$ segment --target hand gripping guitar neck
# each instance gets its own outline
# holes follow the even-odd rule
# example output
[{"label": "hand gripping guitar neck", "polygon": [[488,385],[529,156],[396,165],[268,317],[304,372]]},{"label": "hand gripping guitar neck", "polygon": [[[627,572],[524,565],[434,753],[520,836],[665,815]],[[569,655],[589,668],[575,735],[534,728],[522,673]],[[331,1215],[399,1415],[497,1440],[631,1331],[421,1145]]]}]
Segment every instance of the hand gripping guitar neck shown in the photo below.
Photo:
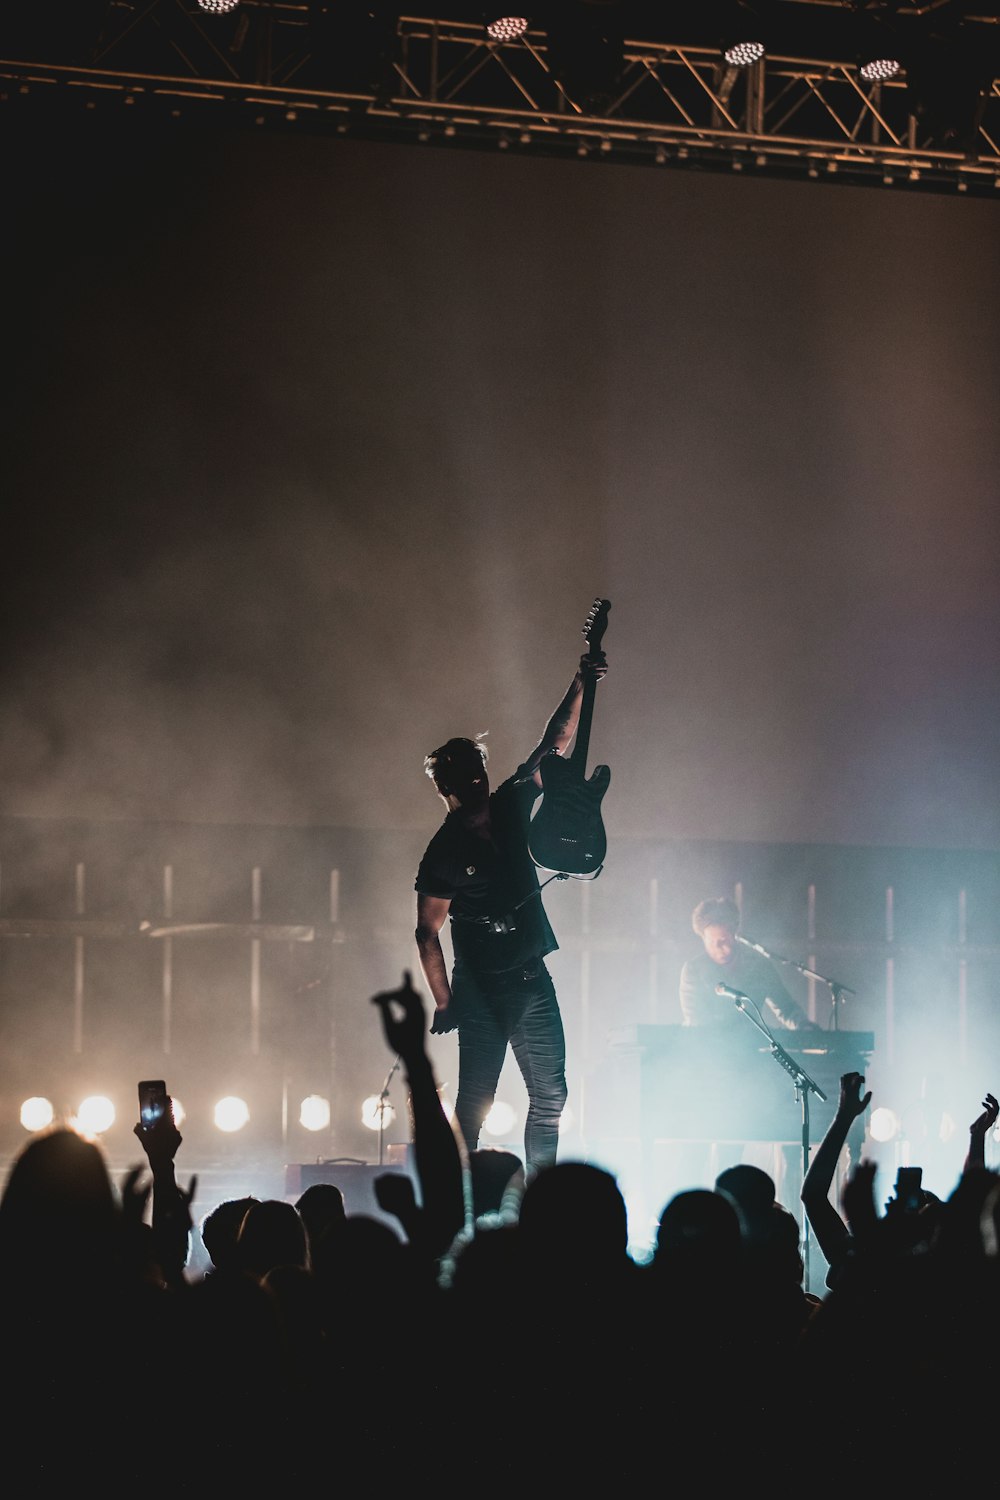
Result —
[{"label": "hand gripping guitar neck", "polygon": [[[543,758],[538,767],[542,782],[542,799],[529,828],[529,851],[537,867],[573,876],[595,877],[603,866],[607,845],[600,807],[610,782],[610,767],[599,764],[588,780],[586,766],[597,678],[591,674],[585,678],[580,715],[573,750],[567,758],[554,753]],[[590,657],[597,660],[607,624],[610,600],[596,599],[583,628]]]}]

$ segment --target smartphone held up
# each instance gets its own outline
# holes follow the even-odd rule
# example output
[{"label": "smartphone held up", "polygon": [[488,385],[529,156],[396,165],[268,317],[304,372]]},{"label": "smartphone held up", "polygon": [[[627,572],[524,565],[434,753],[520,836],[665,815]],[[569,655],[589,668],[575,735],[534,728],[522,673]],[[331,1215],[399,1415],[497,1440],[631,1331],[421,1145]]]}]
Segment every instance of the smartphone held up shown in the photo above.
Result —
[{"label": "smartphone held up", "polygon": [[139,1117],[140,1125],[145,1132],[151,1129],[169,1112],[170,1104],[164,1080],[142,1080],[138,1085]]}]

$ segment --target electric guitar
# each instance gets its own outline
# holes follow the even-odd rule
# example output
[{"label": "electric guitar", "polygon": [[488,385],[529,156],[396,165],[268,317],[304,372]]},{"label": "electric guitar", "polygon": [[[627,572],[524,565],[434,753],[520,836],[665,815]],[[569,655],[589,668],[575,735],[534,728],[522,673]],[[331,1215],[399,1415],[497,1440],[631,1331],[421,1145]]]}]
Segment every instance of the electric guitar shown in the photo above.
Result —
[{"label": "electric guitar", "polygon": [[[585,679],[579,720],[573,750],[567,758],[555,753],[544,756],[538,768],[542,783],[542,800],[529,826],[529,853],[538,867],[559,873],[578,876],[595,875],[603,865],[607,844],[600,806],[610,781],[610,767],[599,764],[587,779],[586,765],[597,678],[589,676]],[[607,625],[610,600],[596,599],[583,628],[591,659],[597,657]]]}]

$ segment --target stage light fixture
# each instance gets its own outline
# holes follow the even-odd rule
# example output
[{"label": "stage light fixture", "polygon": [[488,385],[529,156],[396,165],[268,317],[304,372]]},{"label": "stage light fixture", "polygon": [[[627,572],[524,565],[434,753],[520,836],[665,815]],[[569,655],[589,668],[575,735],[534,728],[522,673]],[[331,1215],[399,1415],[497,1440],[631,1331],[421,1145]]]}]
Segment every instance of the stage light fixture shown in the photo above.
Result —
[{"label": "stage light fixture", "polygon": [[903,70],[901,35],[896,14],[896,5],[885,0],[854,0],[856,37],[855,52],[859,76],[866,83],[876,84],[897,77]]},{"label": "stage light fixture", "polygon": [[501,44],[514,41],[526,34],[529,26],[529,17],[525,15],[516,15],[496,12],[491,10],[486,13],[485,22],[485,29],[490,40]]},{"label": "stage light fixture", "polygon": [[110,1129],[116,1118],[116,1110],[111,1100],[103,1095],[91,1095],[80,1102],[75,1119],[75,1124],[78,1129],[89,1135],[100,1135]]},{"label": "stage light fixture", "polygon": [[765,47],[763,42],[759,40],[745,40],[736,43],[725,50],[725,60],[735,67],[748,67],[761,60],[765,54]]},{"label": "stage light fixture", "polygon": [[503,1137],[509,1135],[516,1122],[516,1113],[511,1105],[497,1099],[483,1122],[483,1129],[489,1135],[495,1137]]},{"label": "stage light fixture", "polygon": [[226,1096],[216,1103],[213,1116],[216,1128],[227,1134],[235,1133],[245,1127],[250,1117],[249,1108],[244,1100],[236,1096]]},{"label": "stage light fixture", "polygon": [[902,70],[902,65],[898,58],[889,56],[875,56],[862,61],[859,70],[859,76],[866,82],[873,83],[885,81],[897,76]]},{"label": "stage light fixture", "polygon": [[36,1132],[47,1128],[52,1124],[55,1117],[54,1107],[48,1099],[42,1096],[34,1096],[23,1101],[20,1110],[20,1122],[23,1128],[31,1132]]},{"label": "stage light fixture", "polygon": [[236,10],[240,0],[198,0],[199,7],[204,11],[211,14],[224,14]]},{"label": "stage light fixture", "polygon": [[300,1124],[309,1131],[322,1131],[330,1127],[331,1115],[330,1100],[316,1094],[305,1097],[301,1102],[299,1116]]},{"label": "stage light fixture", "polygon": [[898,1134],[900,1127],[900,1121],[895,1112],[889,1108],[884,1106],[873,1110],[869,1120],[869,1133],[874,1140],[884,1143],[891,1140]]},{"label": "stage light fixture", "polygon": [[385,1097],[372,1095],[364,1100],[361,1107],[361,1115],[362,1123],[368,1128],[377,1132],[383,1132],[391,1126],[395,1120],[396,1114],[395,1108]]},{"label": "stage light fixture", "polygon": [[762,3],[749,3],[745,0],[733,0],[730,4],[723,7],[721,49],[726,63],[733,68],[748,68],[761,61],[765,56],[772,29],[768,6]]}]

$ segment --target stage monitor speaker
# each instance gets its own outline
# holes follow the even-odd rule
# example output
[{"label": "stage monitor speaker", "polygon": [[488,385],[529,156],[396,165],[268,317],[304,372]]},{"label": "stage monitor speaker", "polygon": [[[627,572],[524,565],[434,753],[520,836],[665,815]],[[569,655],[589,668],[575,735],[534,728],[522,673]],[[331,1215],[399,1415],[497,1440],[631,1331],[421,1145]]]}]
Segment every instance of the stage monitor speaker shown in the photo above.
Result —
[{"label": "stage monitor speaker", "polygon": [[393,1216],[384,1213],[376,1201],[374,1185],[377,1178],[389,1174],[411,1175],[407,1159],[397,1159],[373,1165],[350,1159],[337,1159],[298,1164],[288,1164],[285,1168],[285,1197],[293,1202],[310,1186],[321,1183],[333,1184],[343,1192],[346,1213],[350,1215],[357,1214],[372,1217],[388,1224],[399,1233],[400,1229],[399,1221]]}]

